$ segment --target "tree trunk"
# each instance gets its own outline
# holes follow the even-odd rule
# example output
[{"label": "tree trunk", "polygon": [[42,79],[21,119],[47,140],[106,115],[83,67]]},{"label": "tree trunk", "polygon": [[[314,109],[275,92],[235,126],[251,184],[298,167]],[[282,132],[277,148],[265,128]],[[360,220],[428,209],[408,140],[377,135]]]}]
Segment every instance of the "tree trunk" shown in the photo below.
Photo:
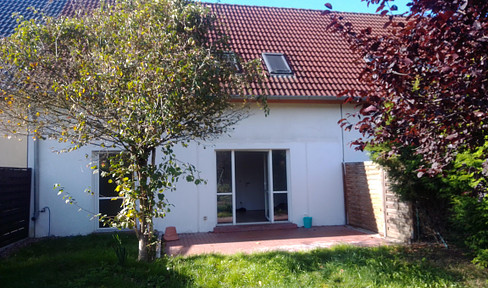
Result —
[{"label": "tree trunk", "polygon": [[149,242],[145,235],[141,234],[141,237],[139,238],[139,242],[138,259],[136,260],[143,262],[148,262],[150,261],[149,252]]},{"label": "tree trunk", "polygon": [[152,240],[153,232],[152,221],[147,221],[147,217],[141,221],[139,229],[137,234],[139,242],[138,261],[145,262],[150,262],[154,260],[155,252],[155,245],[153,245]]},{"label": "tree trunk", "polygon": [[[145,262],[149,262],[154,259],[155,251],[153,251],[155,246],[151,244],[153,236],[152,207],[151,202],[152,204],[153,191],[148,191],[147,187],[148,175],[140,170],[139,168],[137,174],[139,181],[139,209],[142,214],[137,232],[139,242],[138,261]],[[148,166],[149,153],[144,153],[142,158],[137,160],[137,164],[140,168]],[[152,161],[154,164],[154,155]]]}]

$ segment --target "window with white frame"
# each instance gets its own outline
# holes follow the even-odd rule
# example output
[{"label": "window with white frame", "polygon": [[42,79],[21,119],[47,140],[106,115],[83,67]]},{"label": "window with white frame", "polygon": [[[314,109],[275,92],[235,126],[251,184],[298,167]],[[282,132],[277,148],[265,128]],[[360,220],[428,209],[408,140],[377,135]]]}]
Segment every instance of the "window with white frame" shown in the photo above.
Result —
[{"label": "window with white frame", "polygon": [[229,223],[233,222],[233,203],[232,199],[233,195],[232,180],[232,156],[231,151],[216,151],[217,169],[217,214],[219,224]]},{"label": "window with white frame", "polygon": [[273,205],[274,221],[288,221],[288,190],[287,167],[287,150],[272,150],[272,167],[273,189]]},{"label": "window with white frame", "polygon": [[[116,190],[117,185],[114,179],[109,176],[102,176],[102,172],[108,172],[110,168],[110,159],[115,156],[121,153],[120,151],[111,151],[107,152],[95,152],[95,157],[98,162],[98,166],[99,172],[96,180],[97,184],[98,196],[98,213],[101,215],[106,215],[105,217],[109,219],[113,219],[120,211],[123,205],[123,199]],[[99,222],[99,228],[109,228],[106,222]]]}]

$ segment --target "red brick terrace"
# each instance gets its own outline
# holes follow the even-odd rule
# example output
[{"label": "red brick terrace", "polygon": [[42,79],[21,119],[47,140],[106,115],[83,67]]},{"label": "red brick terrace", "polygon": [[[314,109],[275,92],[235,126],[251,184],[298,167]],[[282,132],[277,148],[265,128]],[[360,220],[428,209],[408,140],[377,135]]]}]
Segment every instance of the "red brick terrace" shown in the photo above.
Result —
[{"label": "red brick terrace", "polygon": [[370,233],[347,226],[325,226],[313,227],[309,229],[303,228],[281,229],[274,229],[273,225],[264,225],[254,226],[254,229],[241,228],[249,231],[243,231],[199,233],[179,234],[179,240],[166,242],[166,253],[170,255],[190,255],[216,253],[226,254],[262,252],[277,250],[286,251],[305,251],[317,248],[325,248],[340,244],[347,244],[370,247],[374,246],[387,245],[389,242],[378,235]]}]

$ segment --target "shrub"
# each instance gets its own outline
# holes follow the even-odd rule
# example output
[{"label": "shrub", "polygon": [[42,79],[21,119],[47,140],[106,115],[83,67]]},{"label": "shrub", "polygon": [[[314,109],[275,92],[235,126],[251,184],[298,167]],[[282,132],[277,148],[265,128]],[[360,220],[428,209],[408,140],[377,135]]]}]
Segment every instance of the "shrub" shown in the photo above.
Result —
[{"label": "shrub", "polygon": [[488,177],[488,161],[485,156],[488,151],[488,142],[483,146],[473,150],[468,150],[457,155],[450,168],[445,170],[444,175],[417,177],[417,171],[424,163],[421,155],[416,155],[414,147],[401,147],[398,154],[390,155],[391,143],[368,148],[374,161],[384,167],[390,180],[390,188],[404,200],[411,201],[417,214],[419,225],[416,229],[417,239],[425,239],[431,237],[437,238],[437,233],[446,234],[447,238],[451,241],[465,245],[471,251],[474,258],[473,262],[484,267],[488,267],[488,202],[486,177]]},{"label": "shrub", "polygon": [[392,150],[390,144],[384,144],[373,147],[368,147],[372,160],[383,167],[387,171],[389,182],[389,188],[399,196],[402,200],[411,202],[416,216],[416,223],[415,232],[417,240],[437,238],[438,234],[442,234],[446,233],[447,229],[446,215],[449,215],[450,207],[449,187],[440,176],[426,177],[417,177],[417,171],[418,167],[423,164],[421,155],[416,155],[413,147],[407,147],[399,149],[399,153],[394,155],[389,155]]}]

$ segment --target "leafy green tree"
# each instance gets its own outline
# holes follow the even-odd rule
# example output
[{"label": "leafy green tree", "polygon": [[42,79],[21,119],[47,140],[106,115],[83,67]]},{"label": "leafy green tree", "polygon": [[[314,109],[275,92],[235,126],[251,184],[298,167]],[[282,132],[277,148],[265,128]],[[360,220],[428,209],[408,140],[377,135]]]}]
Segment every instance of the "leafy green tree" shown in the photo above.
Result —
[{"label": "leafy green tree", "polygon": [[[201,182],[193,166],[178,163],[172,148],[180,142],[184,145],[193,140],[206,140],[222,133],[246,115],[243,105],[230,101],[233,96],[238,95],[253,81],[259,81],[259,66],[257,61],[242,63],[242,73],[236,73],[234,66],[228,63],[228,44],[215,19],[205,7],[186,0],[134,0],[118,2],[114,5],[104,5],[88,14],[81,13],[74,17],[49,18],[44,16],[41,21],[22,21],[14,34],[0,41],[0,65],[4,71],[0,79],[0,98],[1,128],[8,133],[33,133],[37,139],[50,137],[66,144],[66,152],[88,145],[119,148],[124,152],[110,158],[110,169],[103,169],[102,176],[111,176],[117,183],[116,190],[123,199],[123,208],[113,221],[112,226],[135,229],[139,241],[139,261],[150,261],[154,217],[164,217],[167,209],[166,191],[173,189],[177,180],[182,177],[196,184]],[[162,164],[156,164],[156,149],[162,149]]]},{"label": "leafy green tree", "polygon": [[[488,0],[412,0],[409,6],[410,10],[402,17],[389,16],[390,12],[397,10],[394,0],[362,0],[369,4],[378,5],[377,11],[384,16],[384,29],[380,31],[368,27],[359,29],[342,17],[327,10],[331,20],[331,27],[343,34],[350,43],[350,47],[358,57],[358,62],[363,67],[360,79],[366,89],[343,91],[352,100],[356,97],[362,97],[361,108],[357,114],[360,118],[358,123],[341,122],[344,126],[359,130],[365,137],[352,143],[359,149],[384,142],[396,142],[395,148],[414,146],[417,154],[423,155],[423,166],[418,167],[420,174],[439,174],[454,161],[457,153],[468,150],[474,150],[483,145],[488,135],[488,103],[487,98],[488,60]],[[488,164],[488,153],[485,158]]]}]

